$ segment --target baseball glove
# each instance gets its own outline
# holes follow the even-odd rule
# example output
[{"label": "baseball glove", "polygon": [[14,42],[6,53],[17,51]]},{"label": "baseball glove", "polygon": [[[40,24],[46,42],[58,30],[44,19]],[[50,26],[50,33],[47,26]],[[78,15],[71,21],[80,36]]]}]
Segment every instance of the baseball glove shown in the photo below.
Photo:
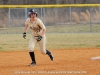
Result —
[{"label": "baseball glove", "polygon": [[23,35],[23,38],[26,39],[26,33],[24,31]]},{"label": "baseball glove", "polygon": [[42,37],[43,36],[38,36],[37,41],[41,41]]}]

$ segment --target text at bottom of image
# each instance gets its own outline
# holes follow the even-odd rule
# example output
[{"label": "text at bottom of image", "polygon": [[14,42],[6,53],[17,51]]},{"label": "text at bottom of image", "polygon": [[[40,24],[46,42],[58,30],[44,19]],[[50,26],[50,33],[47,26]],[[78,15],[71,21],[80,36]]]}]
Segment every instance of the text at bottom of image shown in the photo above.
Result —
[{"label": "text at bottom of image", "polygon": [[39,70],[41,71],[14,71],[15,74],[34,74],[38,73],[39,74],[86,74],[86,71],[45,71]]}]

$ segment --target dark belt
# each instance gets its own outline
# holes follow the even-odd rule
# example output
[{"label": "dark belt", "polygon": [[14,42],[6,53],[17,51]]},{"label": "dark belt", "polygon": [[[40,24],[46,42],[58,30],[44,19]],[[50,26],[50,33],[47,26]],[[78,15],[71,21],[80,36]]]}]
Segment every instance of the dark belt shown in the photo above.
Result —
[{"label": "dark belt", "polygon": [[40,37],[38,36],[33,36],[36,37]]}]

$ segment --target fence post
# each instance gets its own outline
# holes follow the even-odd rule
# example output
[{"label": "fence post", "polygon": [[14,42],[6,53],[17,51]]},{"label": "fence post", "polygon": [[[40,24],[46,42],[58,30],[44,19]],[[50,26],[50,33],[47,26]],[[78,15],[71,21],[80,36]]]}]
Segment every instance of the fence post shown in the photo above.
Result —
[{"label": "fence post", "polygon": [[10,9],[9,7],[8,16],[8,27],[12,26],[10,24],[10,18],[11,20],[10,13]]},{"label": "fence post", "polygon": [[70,25],[72,21],[72,14],[71,16],[72,10],[71,6],[70,9]]},{"label": "fence post", "polygon": [[43,8],[43,13],[44,21],[43,19],[44,25],[46,24],[45,19],[46,21],[45,16],[45,8]]},{"label": "fence post", "polygon": [[99,7],[99,24],[100,22],[100,5]]},{"label": "fence post", "polygon": [[90,32],[92,32],[92,8],[90,8]]},{"label": "fence post", "polygon": [[25,8],[25,19],[27,19],[27,8]]},{"label": "fence post", "polygon": [[43,15],[42,17],[43,13],[43,8],[40,8],[41,12],[40,14],[42,19]]}]

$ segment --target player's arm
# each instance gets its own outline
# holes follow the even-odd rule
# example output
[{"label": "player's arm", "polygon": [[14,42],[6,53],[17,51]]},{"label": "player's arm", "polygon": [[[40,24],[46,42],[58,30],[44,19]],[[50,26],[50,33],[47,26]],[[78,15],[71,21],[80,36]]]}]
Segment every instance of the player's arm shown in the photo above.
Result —
[{"label": "player's arm", "polygon": [[42,28],[42,33],[39,35],[43,37],[46,32],[46,30],[45,26],[41,20],[38,21],[40,27]]},{"label": "player's arm", "polygon": [[27,39],[26,38],[26,33],[28,29],[29,26],[28,21],[29,23],[29,18],[28,18],[25,23],[24,33],[23,34],[23,38]]},{"label": "player's arm", "polygon": [[42,33],[37,39],[37,41],[40,41],[44,35],[46,31],[46,29],[43,29]]},{"label": "player's arm", "polygon": [[28,29],[28,25],[25,25],[24,32],[25,33],[26,33]]},{"label": "player's arm", "polygon": [[42,31],[40,35],[37,40],[38,41],[40,41],[46,32],[46,29],[42,21],[40,20],[38,20],[38,23],[39,25],[42,29]]},{"label": "player's arm", "polygon": [[24,29],[23,38],[26,39],[26,33],[28,29],[28,25],[26,24]]},{"label": "player's arm", "polygon": [[41,36],[43,37],[46,32],[46,29],[43,29]]}]

